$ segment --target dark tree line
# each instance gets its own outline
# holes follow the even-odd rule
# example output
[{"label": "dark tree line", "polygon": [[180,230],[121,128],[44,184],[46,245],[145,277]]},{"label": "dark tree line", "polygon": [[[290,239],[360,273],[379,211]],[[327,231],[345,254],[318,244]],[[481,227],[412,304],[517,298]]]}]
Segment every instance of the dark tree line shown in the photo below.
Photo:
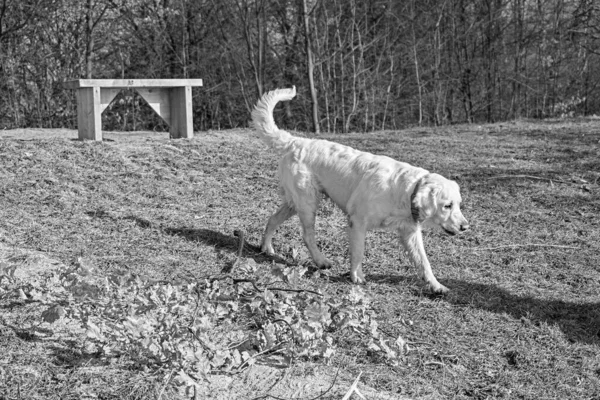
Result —
[{"label": "dark tree line", "polygon": [[[202,130],[246,126],[251,108],[259,95],[272,88],[297,85],[300,97],[284,107],[285,126],[301,130],[338,132],[394,129],[410,124],[446,124],[459,122],[494,121],[528,117],[536,118],[600,114],[600,2],[591,0],[0,0],[0,127],[73,127],[76,123],[74,93],[63,88],[63,82],[72,78],[203,78],[205,87],[194,90],[195,129]],[[157,123],[138,96],[124,92],[106,112],[104,125],[112,129],[148,129]]]}]

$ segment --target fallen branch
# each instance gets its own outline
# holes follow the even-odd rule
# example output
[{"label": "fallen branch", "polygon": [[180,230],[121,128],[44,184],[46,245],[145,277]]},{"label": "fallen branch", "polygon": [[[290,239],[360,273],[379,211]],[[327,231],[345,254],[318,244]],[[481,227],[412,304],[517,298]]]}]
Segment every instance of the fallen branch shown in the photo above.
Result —
[{"label": "fallen branch", "polygon": [[507,248],[530,247],[549,247],[567,249],[579,249],[579,247],[571,246],[558,245],[544,244],[514,244],[510,245],[504,245],[495,247],[479,248],[470,248],[470,250],[475,251],[489,251],[503,249]]},{"label": "fallen branch", "polygon": [[284,288],[266,287],[266,289],[273,291],[280,291],[298,293],[310,293],[318,296],[323,297],[323,294],[312,290],[306,289],[288,289]]},{"label": "fallen branch", "polygon": [[298,293],[309,293],[317,295],[323,297],[323,294],[312,290],[306,289],[295,289],[279,288],[267,286],[263,289],[259,288],[256,283],[256,279],[246,278],[237,278],[229,276],[233,281],[234,284],[241,283],[250,283],[254,288],[258,292],[263,292],[264,290],[277,291],[291,292]]}]

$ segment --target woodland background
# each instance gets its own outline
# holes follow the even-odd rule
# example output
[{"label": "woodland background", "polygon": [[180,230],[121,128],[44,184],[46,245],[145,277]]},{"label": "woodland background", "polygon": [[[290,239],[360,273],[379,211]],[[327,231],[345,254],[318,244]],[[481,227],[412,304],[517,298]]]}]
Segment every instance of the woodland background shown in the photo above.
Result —
[{"label": "woodland background", "polygon": [[[593,0],[0,0],[0,128],[33,127],[76,127],[76,106],[74,92],[63,88],[64,81],[75,78],[203,78],[205,87],[194,89],[194,121],[196,130],[221,129],[247,126],[250,109],[260,94],[277,87],[296,85],[299,91],[298,99],[285,105],[285,126],[297,130],[339,132],[395,129],[414,124],[443,124],[598,114],[600,105],[600,2]],[[104,128],[129,130],[154,129],[157,118],[137,95],[124,92],[105,113]]]}]

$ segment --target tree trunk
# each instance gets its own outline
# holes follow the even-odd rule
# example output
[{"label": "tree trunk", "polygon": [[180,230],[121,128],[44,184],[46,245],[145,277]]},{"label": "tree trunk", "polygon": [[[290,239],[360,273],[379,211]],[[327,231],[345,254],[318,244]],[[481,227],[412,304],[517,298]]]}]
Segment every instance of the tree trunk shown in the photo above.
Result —
[{"label": "tree trunk", "polygon": [[88,79],[92,79],[93,75],[93,55],[94,49],[93,30],[94,26],[93,15],[93,0],[88,0],[86,7],[86,38],[85,61],[86,68],[85,77]]},{"label": "tree trunk", "polygon": [[304,21],[305,39],[305,44],[307,63],[307,70],[310,94],[311,94],[312,108],[312,114],[313,130],[315,134],[319,134],[320,132],[318,113],[318,103],[314,80],[314,65],[311,45],[310,24],[309,14],[307,4],[307,0],[302,0],[302,8]]},{"label": "tree trunk", "polygon": [[411,27],[413,43],[412,44],[413,55],[413,59],[415,70],[415,75],[417,87],[418,97],[418,109],[419,113],[418,120],[418,124],[421,125],[423,121],[423,98],[419,64],[417,49],[417,41],[415,28],[416,18],[415,6],[413,2],[412,12],[412,16]]}]

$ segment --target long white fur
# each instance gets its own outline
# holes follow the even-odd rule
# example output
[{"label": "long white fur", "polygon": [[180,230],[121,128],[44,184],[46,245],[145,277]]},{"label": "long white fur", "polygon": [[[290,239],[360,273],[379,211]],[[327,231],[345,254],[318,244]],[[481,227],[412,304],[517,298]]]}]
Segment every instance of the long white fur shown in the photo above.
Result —
[{"label": "long white fur", "polygon": [[[447,289],[438,282],[433,274],[423,246],[421,228],[423,224],[440,225],[447,233],[456,234],[468,229],[468,223],[460,211],[461,198],[458,186],[455,182],[421,168],[387,157],[364,152],[334,142],[296,137],[277,127],[273,118],[273,110],[278,102],[290,100],[297,94],[294,88],[270,91],[261,98],[252,113],[252,125],[265,141],[280,153],[279,173],[283,202],[278,210],[269,220],[262,240],[262,250],[273,254],[272,239],[278,226],[293,215],[298,214],[302,227],[304,241],[316,265],[325,268],[332,266],[317,248],[314,229],[316,213],[322,194],[326,195],[348,215],[351,268],[350,276],[353,282],[365,283],[362,264],[366,231],[374,229],[393,229],[399,232],[402,244],[422,277],[434,292],[445,293]],[[451,209],[442,205],[452,204]]]}]

